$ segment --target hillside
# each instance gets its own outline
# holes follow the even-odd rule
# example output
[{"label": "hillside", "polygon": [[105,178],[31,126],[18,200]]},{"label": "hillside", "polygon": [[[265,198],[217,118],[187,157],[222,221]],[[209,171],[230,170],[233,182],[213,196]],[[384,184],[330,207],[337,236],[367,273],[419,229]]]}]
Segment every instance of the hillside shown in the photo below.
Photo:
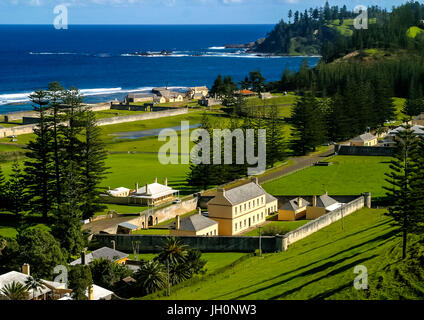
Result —
[{"label": "hillside", "polygon": [[313,55],[318,54],[322,55],[324,61],[329,62],[343,57],[357,50],[381,48],[390,52],[402,49],[422,54],[424,46],[424,5],[417,2],[408,2],[395,8],[391,12],[375,6],[368,8],[368,29],[354,29],[354,19],[359,15],[347,10],[345,7],[331,6],[327,2],[324,8],[306,10],[305,13],[295,12],[293,21],[291,21],[292,14],[289,14],[289,23],[281,20],[262,42],[253,47],[253,51],[280,55]]},{"label": "hillside", "polygon": [[[407,266],[399,262],[400,246],[400,239],[396,237],[396,231],[391,225],[391,219],[384,215],[385,210],[364,209],[344,218],[344,231],[339,221],[292,245],[287,252],[266,255],[259,257],[252,256],[211,275],[202,277],[172,288],[170,299],[185,300],[208,299],[230,300],[259,299],[372,299],[376,298],[397,299],[404,297],[413,298],[422,298],[424,291],[420,284],[423,280],[423,269],[419,265],[423,258],[423,249],[416,251],[415,256]],[[356,276],[353,271],[356,265],[365,265],[368,269],[370,290],[365,294],[354,289],[353,282]],[[169,297],[155,295],[145,297],[145,299],[164,299]],[[415,271],[399,276],[398,271],[414,270],[411,265],[415,266]],[[401,285],[409,280],[413,285],[406,290]],[[396,282],[389,281],[397,274]],[[384,270],[384,278],[379,274]]]}]

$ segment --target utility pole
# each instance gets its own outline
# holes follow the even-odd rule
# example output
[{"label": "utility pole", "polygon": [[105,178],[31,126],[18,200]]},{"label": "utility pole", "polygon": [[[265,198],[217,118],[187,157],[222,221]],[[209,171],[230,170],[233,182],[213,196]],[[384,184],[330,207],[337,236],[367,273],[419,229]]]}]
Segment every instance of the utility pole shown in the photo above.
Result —
[{"label": "utility pole", "polygon": [[261,258],[262,254],[261,241],[261,226],[259,226],[259,255]]}]

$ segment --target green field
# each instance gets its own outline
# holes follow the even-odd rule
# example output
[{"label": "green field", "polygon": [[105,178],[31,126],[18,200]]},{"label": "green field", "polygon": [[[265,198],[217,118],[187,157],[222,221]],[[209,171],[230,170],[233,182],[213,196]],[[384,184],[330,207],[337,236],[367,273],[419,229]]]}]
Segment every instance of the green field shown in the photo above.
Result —
[{"label": "green field", "polygon": [[[309,222],[311,221],[307,220],[299,220],[297,221],[272,221],[264,226],[266,227],[273,226],[277,226],[287,231],[287,232],[292,231],[296,229]],[[243,234],[243,236],[259,236],[259,228],[257,228],[247,233]],[[262,233],[263,231],[264,225],[263,227],[262,225]]]},{"label": "green field", "polygon": [[385,192],[382,186],[388,184],[385,180],[385,173],[389,171],[389,165],[390,157],[352,156],[337,156],[327,161],[334,163],[327,167],[313,167],[307,168],[287,176],[263,184],[264,189],[271,194],[276,195],[290,195],[294,196],[303,195],[323,194],[327,190],[330,195],[358,195],[364,192],[371,192],[373,197],[383,197]]},{"label": "green field", "polygon": [[[394,227],[390,225],[391,219],[383,215],[385,210],[363,209],[344,218],[344,231],[339,221],[290,246],[287,252],[272,254],[266,254],[261,257],[251,257],[231,267],[228,267],[216,274],[203,277],[197,281],[193,281],[190,286],[177,286],[171,289],[171,295],[169,299],[181,300],[195,300],[199,299],[212,300],[227,300],[322,299],[361,299],[360,293],[353,287],[353,281],[357,275],[353,272],[356,265],[363,265],[368,268],[369,280],[371,285],[376,279],[375,273],[382,270],[395,261],[390,260],[387,253],[395,246],[399,247],[399,240],[395,235]],[[168,298],[159,294],[146,296],[145,299]]]}]

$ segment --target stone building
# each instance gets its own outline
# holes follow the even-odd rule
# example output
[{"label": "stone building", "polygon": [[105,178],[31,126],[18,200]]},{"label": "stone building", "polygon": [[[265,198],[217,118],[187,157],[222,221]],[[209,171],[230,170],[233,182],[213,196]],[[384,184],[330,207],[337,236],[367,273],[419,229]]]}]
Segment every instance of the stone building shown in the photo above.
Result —
[{"label": "stone building", "polygon": [[208,212],[210,218],[218,222],[219,226],[219,235],[235,235],[243,232],[252,227],[258,226],[266,221],[266,216],[277,212],[278,200],[266,192],[258,183],[257,178],[251,180],[251,182],[234,188],[229,190],[219,189],[215,197],[208,202]]},{"label": "stone building", "polygon": [[306,215],[307,208],[310,204],[310,203],[301,197],[300,197],[293,199],[285,203],[279,208],[278,213],[278,220],[281,221],[294,221],[305,217]]},{"label": "stone building", "polygon": [[353,146],[374,146],[378,144],[378,140],[377,137],[369,133],[364,133],[366,134],[363,134],[354,138],[350,141],[350,145]]}]

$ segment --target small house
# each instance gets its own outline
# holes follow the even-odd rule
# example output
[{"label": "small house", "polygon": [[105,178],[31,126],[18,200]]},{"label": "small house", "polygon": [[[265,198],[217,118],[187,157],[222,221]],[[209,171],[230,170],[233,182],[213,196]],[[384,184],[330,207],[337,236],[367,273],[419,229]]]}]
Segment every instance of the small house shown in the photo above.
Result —
[{"label": "small house", "polygon": [[412,124],[415,126],[416,125],[420,126],[424,126],[424,113],[421,113],[421,114],[417,116],[412,120]]},{"label": "small house", "polygon": [[313,220],[327,213],[335,210],[341,207],[343,204],[332,198],[326,193],[325,194],[319,197],[315,196],[313,196],[312,205],[308,205],[306,211],[306,220]]},{"label": "small house", "polygon": [[125,99],[126,104],[133,103],[151,102],[153,102],[153,95],[149,93],[131,93],[133,94],[128,94]]},{"label": "small house", "polygon": [[218,222],[202,215],[200,209],[199,212],[186,218],[182,219],[177,215],[174,229],[170,229],[170,235],[173,236],[218,236]]},{"label": "small house", "polygon": [[273,97],[271,93],[269,92],[263,92],[259,93],[259,98],[263,100],[272,99]]},{"label": "small house", "polygon": [[350,141],[350,145],[353,146],[374,146],[378,144],[378,140],[377,137],[369,133],[364,133],[366,134],[363,134],[354,138]]},{"label": "small house", "polygon": [[81,258],[77,259],[70,263],[70,265],[75,265],[82,264],[84,265],[89,264],[93,261],[101,258],[109,260],[118,264],[125,264],[126,260],[127,260],[129,255],[125,253],[118,251],[108,247],[103,247],[99,249],[98,249],[87,254],[84,252],[82,253]]},{"label": "small house", "polygon": [[257,95],[257,93],[247,89],[241,89],[243,90],[236,91],[236,93],[234,94],[246,97],[249,97]]},{"label": "small house", "polygon": [[278,220],[281,221],[294,221],[305,217],[306,216],[307,208],[310,204],[310,203],[301,197],[297,197],[285,203],[279,208],[278,213]]}]

